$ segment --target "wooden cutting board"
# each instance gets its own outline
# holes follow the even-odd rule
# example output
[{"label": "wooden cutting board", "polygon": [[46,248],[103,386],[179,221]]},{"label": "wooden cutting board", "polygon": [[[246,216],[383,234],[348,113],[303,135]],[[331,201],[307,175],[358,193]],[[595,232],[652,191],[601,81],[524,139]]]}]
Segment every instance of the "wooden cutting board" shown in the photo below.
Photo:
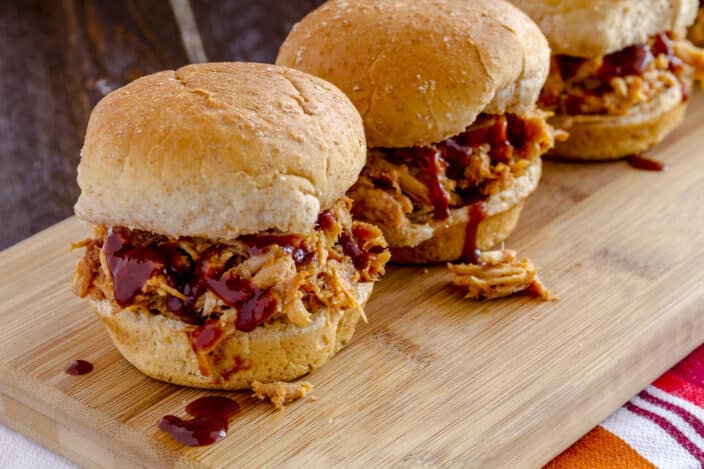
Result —
[{"label": "wooden cutting board", "polygon": [[[650,155],[670,164],[668,173],[651,173],[632,169],[625,163],[585,164],[546,162],[542,185],[526,206],[519,228],[508,244],[540,265],[542,279],[562,299],[556,304],[520,298],[480,303],[464,302],[461,293],[448,285],[449,276],[444,268],[392,268],[376,289],[367,309],[369,324],[360,326],[352,343],[325,367],[309,376],[317,400],[305,399],[279,412],[243,393],[232,393],[244,410],[231,424],[229,437],[207,448],[182,448],[155,426],[163,414],[183,415],[184,404],[207,392],[176,387],[146,378],[121,358],[86,302],[72,296],[68,288],[76,254],[68,254],[69,242],[81,239],[89,229],[70,218],[0,254],[0,421],[55,451],[88,467],[217,467],[286,465],[527,467],[543,465],[704,340],[704,95],[692,99],[686,123]],[[81,377],[66,376],[62,368],[76,357],[94,362],[96,371]]]}]

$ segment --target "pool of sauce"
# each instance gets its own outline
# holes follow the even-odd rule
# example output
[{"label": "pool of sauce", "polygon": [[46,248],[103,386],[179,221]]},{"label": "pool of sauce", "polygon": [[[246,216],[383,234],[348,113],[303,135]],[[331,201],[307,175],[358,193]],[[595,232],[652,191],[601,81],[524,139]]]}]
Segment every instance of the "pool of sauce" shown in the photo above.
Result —
[{"label": "pool of sauce", "polygon": [[168,433],[176,441],[187,446],[203,446],[212,444],[227,436],[230,419],[240,413],[240,408],[237,402],[231,399],[219,396],[206,396],[187,404],[185,411],[194,418],[185,419],[172,415],[165,415],[158,423],[158,428]]},{"label": "pool of sauce", "polygon": [[75,376],[79,375],[83,375],[91,372],[94,368],[93,364],[87,361],[83,360],[74,360],[66,366],[65,370],[64,370],[67,374]]},{"label": "pool of sauce", "polygon": [[632,155],[627,158],[629,165],[637,169],[649,171],[658,171],[660,172],[665,171],[668,169],[667,165],[661,162],[638,155]]}]

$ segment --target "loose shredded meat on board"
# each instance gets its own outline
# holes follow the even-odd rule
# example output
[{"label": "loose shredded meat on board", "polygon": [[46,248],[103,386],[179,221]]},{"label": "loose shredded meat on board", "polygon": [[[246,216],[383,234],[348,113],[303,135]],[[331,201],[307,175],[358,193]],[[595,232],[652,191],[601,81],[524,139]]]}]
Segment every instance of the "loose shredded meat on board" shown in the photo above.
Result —
[{"label": "loose shredded meat on board", "polygon": [[270,383],[262,383],[255,380],[252,384],[253,396],[261,400],[267,399],[274,405],[277,410],[283,410],[285,405],[304,397],[313,390],[313,386],[309,383],[304,381],[292,382],[283,382],[279,381]]},{"label": "loose shredded meat on board", "polygon": [[495,194],[510,187],[514,179],[523,175],[528,167],[553,146],[554,138],[562,138],[562,133],[554,131],[545,121],[547,114],[537,111],[523,116],[512,114],[482,115],[461,134],[431,146],[396,149],[371,148],[367,163],[358,181],[348,193],[355,201],[353,212],[356,217],[384,227],[400,228],[446,219],[450,209],[466,206]]},{"label": "loose shredded meat on board", "polygon": [[553,56],[550,71],[539,100],[541,107],[559,114],[574,115],[625,115],[636,105],[649,102],[660,93],[673,87],[682,87],[684,100],[688,99],[692,78],[704,75],[704,51],[695,47],[688,40],[674,39],[671,34],[662,33],[652,37],[646,44],[634,45],[609,55],[588,59],[565,56]]},{"label": "loose shredded meat on board", "polygon": [[526,258],[519,261],[516,258],[516,251],[507,249],[492,251],[485,251],[479,258],[479,264],[448,264],[448,269],[454,274],[453,283],[467,291],[465,298],[473,300],[490,300],[510,296],[520,292],[526,292],[545,301],[550,301],[555,299],[541,282],[537,270],[531,261]]}]

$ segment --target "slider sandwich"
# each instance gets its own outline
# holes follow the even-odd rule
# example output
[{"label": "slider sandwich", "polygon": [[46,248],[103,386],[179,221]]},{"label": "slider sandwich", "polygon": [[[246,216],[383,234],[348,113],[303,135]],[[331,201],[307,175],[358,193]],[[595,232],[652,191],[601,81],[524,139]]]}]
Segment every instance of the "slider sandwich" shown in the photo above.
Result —
[{"label": "slider sandwich", "polygon": [[550,42],[553,54],[550,73],[539,101],[540,106],[556,114],[550,123],[569,132],[570,138],[556,145],[555,154],[570,158],[599,160],[618,158],[642,152],[654,146],[683,121],[694,79],[704,73],[704,52],[691,44],[685,37],[687,28],[696,19],[698,0],[601,0],[585,1],[563,0],[512,0],[538,23]]},{"label": "slider sandwich", "polygon": [[81,194],[75,208],[78,217],[94,226],[94,236],[76,245],[86,249],[78,263],[72,288],[77,295],[89,299],[121,354],[144,374],[167,382],[204,388],[247,389],[254,382],[290,381],[321,366],[350,341],[366,301],[389,256],[383,236],[375,226],[351,220],[351,204],[345,193],[357,178],[365,162],[366,149],[361,118],[346,96],[327,82],[298,71],[270,65],[243,63],[219,63],[188,66],[143,77],[101,99],[91,115],[77,173]]},{"label": "slider sandwich", "polygon": [[479,250],[488,248],[506,239],[515,227],[526,198],[536,189],[541,175],[541,155],[553,147],[553,131],[535,104],[548,72],[550,53],[547,42],[537,26],[523,12],[501,0],[366,0],[354,2],[327,1],[294,26],[279,52],[277,63],[317,75],[335,84],[348,95],[363,117],[369,150],[367,163],[358,182],[350,189],[355,216],[378,225],[392,248],[393,261],[407,263],[426,263],[456,260],[477,261]]}]

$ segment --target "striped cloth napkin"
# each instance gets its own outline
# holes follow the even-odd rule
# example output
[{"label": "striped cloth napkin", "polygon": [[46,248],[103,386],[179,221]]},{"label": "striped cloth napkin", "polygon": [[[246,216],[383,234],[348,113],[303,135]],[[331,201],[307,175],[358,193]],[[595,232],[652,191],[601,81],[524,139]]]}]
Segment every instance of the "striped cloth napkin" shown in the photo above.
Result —
[{"label": "striped cloth napkin", "polygon": [[546,466],[547,469],[653,468],[668,469],[704,468],[704,349],[703,345],[610,416],[606,420]]}]

